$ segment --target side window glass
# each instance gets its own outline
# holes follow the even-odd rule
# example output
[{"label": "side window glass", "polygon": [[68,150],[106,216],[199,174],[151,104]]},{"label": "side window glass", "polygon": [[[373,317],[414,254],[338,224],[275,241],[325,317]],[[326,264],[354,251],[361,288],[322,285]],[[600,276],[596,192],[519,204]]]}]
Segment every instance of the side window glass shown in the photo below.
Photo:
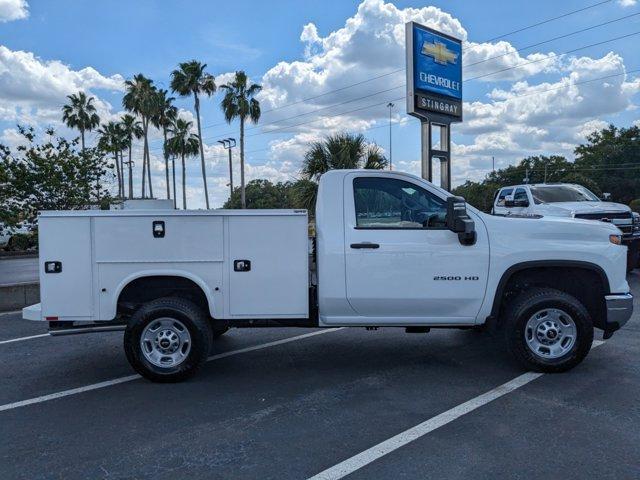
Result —
[{"label": "side window glass", "polygon": [[401,180],[381,177],[359,177],[354,180],[354,196],[357,228],[444,228],[446,224],[446,205],[445,201],[431,194],[415,184]]},{"label": "side window glass", "polygon": [[514,197],[514,201],[517,202],[529,203],[528,201],[528,197],[525,189],[521,188],[517,188],[515,192]]},{"label": "side window glass", "polygon": [[512,194],[513,190],[512,188],[505,188],[500,191],[496,205],[502,207],[504,207],[505,200],[506,196],[508,196]]}]

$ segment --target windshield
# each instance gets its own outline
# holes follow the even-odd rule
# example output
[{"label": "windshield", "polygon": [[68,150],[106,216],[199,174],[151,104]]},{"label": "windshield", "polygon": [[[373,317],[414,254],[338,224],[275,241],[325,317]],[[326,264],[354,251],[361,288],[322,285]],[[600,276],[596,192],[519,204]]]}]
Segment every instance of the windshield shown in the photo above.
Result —
[{"label": "windshield", "polygon": [[585,188],[577,185],[550,185],[546,186],[533,186],[530,188],[535,204],[561,202],[599,201],[598,197]]}]

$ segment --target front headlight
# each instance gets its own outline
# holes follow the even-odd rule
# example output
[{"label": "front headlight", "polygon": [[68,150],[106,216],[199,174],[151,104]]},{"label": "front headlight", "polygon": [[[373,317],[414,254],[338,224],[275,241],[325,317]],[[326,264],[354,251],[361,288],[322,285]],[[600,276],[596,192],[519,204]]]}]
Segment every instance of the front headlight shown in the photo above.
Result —
[{"label": "front headlight", "polygon": [[622,243],[622,236],[618,234],[610,234],[609,237],[610,242],[617,245],[621,245]]}]

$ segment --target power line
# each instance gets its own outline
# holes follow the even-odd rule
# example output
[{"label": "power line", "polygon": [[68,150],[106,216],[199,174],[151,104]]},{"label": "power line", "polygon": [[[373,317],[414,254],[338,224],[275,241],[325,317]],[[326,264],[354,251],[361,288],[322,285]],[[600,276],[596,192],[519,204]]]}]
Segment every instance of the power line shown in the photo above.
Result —
[{"label": "power line", "polygon": [[[403,68],[372,77],[368,79],[327,91],[323,93],[285,104],[280,106],[265,110],[261,113],[267,113],[273,111],[278,110],[317,99],[330,94],[338,92],[376,80],[396,73],[403,72],[406,68]],[[488,43],[507,36],[548,23],[558,19],[565,18],[571,15],[582,12],[595,7],[611,2],[613,0],[606,0],[594,4],[571,11],[560,15],[501,35],[487,40],[480,43]],[[204,125],[202,129],[211,128],[217,126],[225,125],[227,122],[221,122],[214,124]]]},{"label": "power line", "polygon": [[[289,129],[301,126],[325,119],[333,118],[337,116],[346,115],[382,105],[386,104],[390,101],[393,102],[403,100],[406,96],[400,97],[368,105],[344,112],[339,112],[334,114],[321,117],[307,121],[281,127],[271,130],[254,134],[247,135],[247,138],[262,135],[276,133],[280,131]],[[521,98],[536,95],[570,87],[607,79],[633,73],[639,72],[640,68],[617,73],[577,82],[573,82],[558,86],[532,92],[512,96],[504,101],[516,98]],[[256,151],[268,150],[271,147],[267,147]],[[338,106],[342,104],[332,105]],[[368,131],[366,129],[361,131]]]},{"label": "power line", "polygon": [[[474,66],[483,63],[534,47],[543,44],[602,26],[640,15],[640,11],[616,19],[604,22],[540,42],[476,62],[467,66]],[[638,34],[640,31],[622,36],[570,50],[544,58],[522,63],[482,75],[465,79],[465,82],[481,78],[554,58],[559,56],[624,38]],[[404,85],[399,85],[394,87],[376,92],[343,102],[336,103],[307,112],[261,124],[257,126],[246,129],[251,130],[273,124],[315,113],[335,107],[367,98],[399,88],[404,87]],[[314,97],[309,97],[307,100],[316,98],[339,91],[377,79],[404,70],[404,69],[391,72],[360,82],[338,89],[323,93]],[[205,141],[233,134],[234,130],[214,136],[208,137],[202,137]],[[264,111],[264,113],[295,104],[301,103],[306,100],[301,100],[292,104],[288,104],[278,108]],[[162,147],[156,147],[151,150],[158,150]],[[216,125],[224,125],[227,123],[223,122]],[[208,128],[213,125],[209,125],[202,128]]]},{"label": "power line", "polygon": [[574,14],[582,12],[610,2],[613,0],[604,0],[587,6],[579,9],[568,12],[528,26],[523,27],[513,31],[494,37],[486,42],[491,42],[505,37],[511,35],[537,27],[551,22],[563,18],[565,18]]},{"label": "power line", "polygon": [[[463,83],[475,80],[496,74],[515,69],[532,64],[550,60],[566,54],[571,53],[607,43],[619,40],[640,34],[640,30],[632,33],[616,37],[610,39],[565,51],[558,54],[553,54],[544,58],[521,63],[495,71],[469,78],[464,80]],[[403,84],[342,102],[337,103],[323,107],[307,112],[261,124],[254,127],[250,127],[245,131],[250,131],[267,126],[318,112],[375,96],[379,94],[388,92],[406,86]],[[215,136],[207,137],[203,137],[204,141],[224,137],[234,133],[232,130]]]},{"label": "power line", "polygon": [[547,58],[538,59],[516,65],[516,66],[509,67],[498,70],[466,79],[468,81],[479,79],[516,68],[544,61],[547,61],[560,56],[586,49],[596,46],[630,37],[636,35],[640,34],[640,30],[632,33],[620,36],[603,41],[572,49],[558,54],[552,53]]},{"label": "power line", "polygon": [[487,62],[488,61],[504,57],[513,53],[518,53],[557,40],[565,38],[597,28],[624,20],[636,16],[640,15],[640,12],[636,12],[631,14],[620,17],[619,18],[604,22],[584,28],[546,40],[532,44],[509,51],[502,54],[475,62],[463,65],[463,67],[470,67]]}]

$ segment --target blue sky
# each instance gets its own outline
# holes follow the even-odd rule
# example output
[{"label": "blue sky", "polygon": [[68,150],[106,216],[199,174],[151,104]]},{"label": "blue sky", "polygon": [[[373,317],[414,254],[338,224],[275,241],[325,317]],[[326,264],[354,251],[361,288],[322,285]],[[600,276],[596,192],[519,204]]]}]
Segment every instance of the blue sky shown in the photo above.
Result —
[{"label": "blue sky", "polygon": [[[82,89],[97,97],[103,119],[116,119],[121,113],[122,80],[142,72],[167,89],[170,71],[181,61],[199,59],[222,84],[234,70],[242,69],[265,88],[260,101],[267,112],[258,127],[247,132],[248,178],[297,179],[300,161],[307,145],[330,131],[362,131],[368,139],[388,149],[388,100],[396,100],[393,113],[394,163],[397,168],[419,174],[419,122],[405,114],[402,71],[305,102],[301,100],[403,68],[404,62],[402,26],[408,19],[422,22],[465,40],[464,64],[482,62],[464,70],[465,78],[488,75],[464,84],[465,122],[454,126],[453,184],[486,175],[493,155],[500,167],[532,154],[564,154],[570,157],[574,145],[582,141],[588,133],[611,122],[624,127],[638,121],[640,72],[624,73],[639,69],[638,35],[587,48],[582,47],[640,31],[640,4],[633,0],[613,0],[572,15],[492,41],[497,36],[600,2],[596,0],[554,1],[445,1],[421,2],[372,0],[311,2],[289,1],[251,2],[171,1],[113,1],[105,2],[0,0],[0,142],[16,143],[15,125],[18,121],[39,127],[56,126],[63,135],[74,135],[60,124],[59,110],[67,94]],[[203,101],[203,130],[213,205],[220,206],[227,196],[225,155],[216,145],[216,139],[237,134],[237,125],[224,125],[219,109],[220,95]],[[192,159],[188,169],[189,207],[199,208],[204,204],[197,160]],[[158,131],[152,139],[154,186],[162,192],[163,173]],[[629,18],[517,52],[522,48],[627,16]],[[192,99],[178,99],[176,103],[191,120]]]}]

